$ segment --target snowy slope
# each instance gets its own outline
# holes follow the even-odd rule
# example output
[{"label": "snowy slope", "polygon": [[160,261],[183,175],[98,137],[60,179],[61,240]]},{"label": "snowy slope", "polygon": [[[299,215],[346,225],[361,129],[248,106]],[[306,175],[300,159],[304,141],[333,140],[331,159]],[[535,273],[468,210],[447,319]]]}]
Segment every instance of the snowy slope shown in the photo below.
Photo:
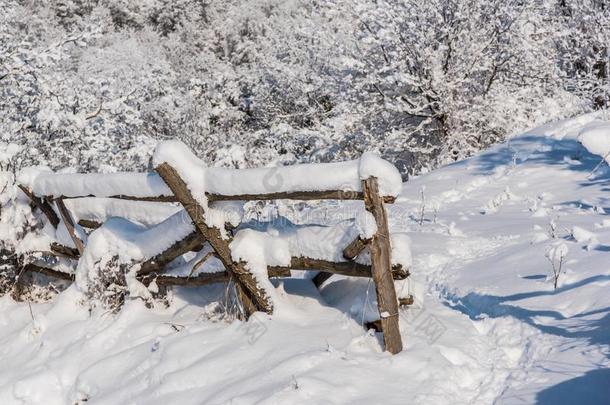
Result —
[{"label": "snowy slope", "polygon": [[[392,231],[407,231],[413,242],[412,291],[420,302],[400,315],[405,350],[394,357],[381,352],[380,338],[362,329],[361,321],[375,291],[367,280],[335,277],[319,293],[307,279],[284,280],[283,291],[296,310],[271,317],[256,315],[247,323],[224,321],[217,313],[216,300],[226,295],[222,286],[176,291],[169,308],[146,309],[141,301],[130,301],[117,316],[95,310],[91,315],[79,302],[81,295],[72,287],[50,303],[31,305],[14,303],[9,297],[0,298],[0,404],[147,404],[294,404],[384,403],[389,404],[610,404],[610,171],[604,164],[590,175],[603,157],[589,153],[576,139],[597,117],[586,116],[533,130],[467,161],[459,162],[407,182],[390,212]],[[565,252],[557,290],[548,276],[552,269],[547,252]],[[305,215],[310,218],[331,218],[346,207],[330,204]]]}]

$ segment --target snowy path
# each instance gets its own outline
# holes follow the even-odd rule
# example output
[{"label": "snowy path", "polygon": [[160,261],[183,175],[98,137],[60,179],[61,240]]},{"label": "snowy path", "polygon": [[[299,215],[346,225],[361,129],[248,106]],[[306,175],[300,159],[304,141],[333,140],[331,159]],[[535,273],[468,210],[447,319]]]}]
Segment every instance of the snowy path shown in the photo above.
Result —
[{"label": "snowy path", "polygon": [[[71,288],[50,304],[32,305],[33,321],[28,306],[0,298],[0,404],[89,404],[306,404],[533,404],[610,404],[610,216],[610,170],[601,167],[591,179],[588,175],[601,159],[588,153],[573,138],[591,116],[536,130],[467,161],[449,166],[406,183],[400,199],[390,210],[391,228],[410,231],[414,256],[412,293],[424,300],[400,315],[405,350],[394,357],[380,352],[379,339],[360,327],[361,305],[368,305],[366,290],[372,288],[366,280],[334,278],[320,293],[306,280],[284,281],[283,288],[297,310],[268,318],[261,315],[245,323],[214,320],[213,297],[225,294],[221,287],[178,291],[170,308],[147,309],[138,301],[130,302],[117,317],[99,312],[90,313],[78,304],[79,294]],[[545,256],[550,246],[566,245],[565,269],[556,291],[547,276],[552,266]],[[423,224],[419,224],[423,186],[426,206]]]},{"label": "snowy path", "polygon": [[[508,372],[504,389],[496,403],[550,404],[565,403],[610,404],[610,265],[609,196],[610,172],[605,167],[598,170],[592,179],[588,176],[602,158],[587,153],[574,139],[584,122],[573,121],[540,129],[465,162],[456,164],[406,183],[401,206],[410,214],[401,217],[418,218],[421,207],[421,190],[423,186],[428,213],[422,226],[405,225],[417,232],[412,234],[416,261],[414,275],[423,275],[429,294],[467,317],[519,366]],[[568,251],[565,261],[566,274],[562,274],[556,292],[548,278],[552,265],[545,256],[549,247],[564,244]],[[488,333],[489,327],[504,331],[499,334]]]}]

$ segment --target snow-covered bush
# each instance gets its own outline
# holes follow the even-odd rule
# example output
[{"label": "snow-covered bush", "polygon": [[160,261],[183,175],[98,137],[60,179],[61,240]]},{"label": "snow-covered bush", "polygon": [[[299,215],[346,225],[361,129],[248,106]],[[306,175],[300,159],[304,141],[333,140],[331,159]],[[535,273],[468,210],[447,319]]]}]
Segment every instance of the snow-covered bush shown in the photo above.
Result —
[{"label": "snow-covered bush", "polygon": [[112,311],[118,311],[124,303],[129,291],[127,285],[126,276],[129,266],[122,263],[115,257],[106,258],[95,263],[94,267],[91,271],[96,273],[96,277],[89,283],[86,296],[90,300],[94,303],[100,303],[103,307]]},{"label": "snow-covered bush", "polygon": [[564,242],[559,242],[551,246],[546,253],[545,256],[551,265],[551,269],[550,276],[553,282],[554,289],[557,289],[560,277],[565,271],[564,267],[569,248]]},{"label": "snow-covered bush", "polygon": [[554,36],[558,53],[558,64],[566,87],[581,99],[597,108],[608,108],[610,103],[610,7],[605,0],[564,0],[557,3],[556,15],[557,21]]},{"label": "snow-covered bush", "polygon": [[26,202],[18,198],[18,191],[15,181],[15,173],[18,164],[17,155],[20,149],[17,145],[0,143],[0,296],[10,292],[14,286],[23,261],[18,251],[18,246],[28,232],[33,231],[36,223]]}]

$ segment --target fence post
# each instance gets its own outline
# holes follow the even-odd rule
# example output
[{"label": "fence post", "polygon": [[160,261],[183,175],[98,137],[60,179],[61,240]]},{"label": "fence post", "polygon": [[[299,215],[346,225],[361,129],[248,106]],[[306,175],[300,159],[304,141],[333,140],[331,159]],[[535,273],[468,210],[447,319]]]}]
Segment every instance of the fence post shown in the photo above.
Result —
[{"label": "fence post", "polygon": [[364,202],[366,210],[373,214],[377,227],[377,231],[370,242],[371,270],[376,289],[378,306],[381,319],[381,327],[383,334],[385,349],[394,355],[402,350],[402,342],[399,329],[399,313],[398,302],[392,274],[391,249],[389,231],[386,213],[378,188],[378,180],[374,176],[363,181]]},{"label": "fence post", "polygon": [[55,202],[65,226],[74,244],[77,249],[80,256],[82,256],[84,251],[84,245],[82,241],[76,233],[74,221],[69,211],[65,205],[63,199],[60,198],[55,200]]}]

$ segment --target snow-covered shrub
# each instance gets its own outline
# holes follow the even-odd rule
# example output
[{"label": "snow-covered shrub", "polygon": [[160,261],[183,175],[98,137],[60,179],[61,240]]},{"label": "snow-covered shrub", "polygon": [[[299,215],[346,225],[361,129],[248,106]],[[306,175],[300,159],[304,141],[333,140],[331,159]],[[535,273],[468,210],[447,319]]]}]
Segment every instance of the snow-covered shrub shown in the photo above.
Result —
[{"label": "snow-covered shrub", "polygon": [[555,39],[558,55],[558,64],[566,87],[581,99],[595,108],[608,108],[610,104],[610,7],[606,0],[564,0],[557,3]]},{"label": "snow-covered shrub", "polygon": [[23,266],[24,259],[21,255],[19,246],[27,234],[35,229],[37,224],[28,204],[24,199],[20,198],[19,192],[15,182],[15,173],[19,166],[19,156],[20,148],[15,144],[0,143],[0,296],[11,291]]},{"label": "snow-covered shrub", "polygon": [[130,266],[120,262],[117,256],[103,258],[95,263],[94,268],[89,273],[95,272],[95,277],[89,280],[86,297],[94,303],[99,303],[105,308],[114,312],[118,311],[124,303],[129,291],[126,278]]},{"label": "snow-covered shrub", "polygon": [[553,281],[554,289],[557,289],[560,276],[565,272],[564,266],[568,252],[568,247],[564,242],[560,242],[551,246],[546,253],[546,259],[550,262],[551,266],[551,271],[550,275]]}]

